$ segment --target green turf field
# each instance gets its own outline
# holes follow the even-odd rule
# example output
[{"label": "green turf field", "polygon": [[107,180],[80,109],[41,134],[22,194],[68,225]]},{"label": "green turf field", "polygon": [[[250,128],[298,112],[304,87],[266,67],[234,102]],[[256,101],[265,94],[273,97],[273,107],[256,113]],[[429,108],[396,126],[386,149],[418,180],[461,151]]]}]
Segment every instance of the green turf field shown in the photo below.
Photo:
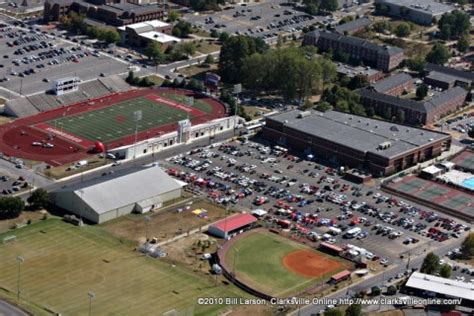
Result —
[{"label": "green turf field", "polygon": [[[159,92],[159,95],[165,98],[170,99],[183,104],[186,104],[186,96],[182,94],[175,94],[168,92]],[[197,108],[197,109],[202,111],[208,113],[212,111],[212,107],[208,103],[201,101],[198,99],[194,98],[194,102],[193,107]]]},{"label": "green turf field", "polygon": [[137,128],[138,132],[176,122],[187,118],[188,116],[186,112],[171,107],[145,98],[146,97],[140,97],[121,102],[111,106],[91,111],[69,116],[63,117],[46,122],[48,124],[57,128],[71,133],[79,137],[92,141],[100,140],[106,143],[135,133],[134,111],[142,110],[142,120],[138,122]]},{"label": "green turf field", "polygon": [[[133,250],[134,246],[128,242],[114,237],[98,226],[76,227],[52,218],[15,231],[18,240],[8,244],[0,244],[0,286],[16,294],[17,284],[17,266],[16,258],[19,254],[24,257],[24,262],[21,266],[21,291],[23,299],[65,315],[88,315],[88,292],[92,291],[96,296],[93,302],[92,315],[161,315],[165,312],[174,309],[180,312],[190,311],[200,315],[215,315],[222,306],[197,306],[196,297],[230,297],[243,296],[242,292],[231,285],[218,284],[216,287],[211,276],[199,275],[178,264],[174,267],[163,260],[146,257]],[[1,238],[13,233],[0,235]]]},{"label": "green turf field", "polygon": [[[228,251],[225,258],[227,267],[232,271],[234,264],[234,258],[236,254],[235,263],[235,271],[237,278],[257,289],[271,295],[281,297],[294,294],[304,290],[309,287],[318,285],[321,278],[311,278],[296,274],[285,268],[282,263],[284,257],[289,253],[297,250],[310,248],[302,244],[290,240],[270,232],[257,232],[237,240]],[[341,259],[313,250],[320,255],[338,261],[345,261]],[[324,280],[339,271],[337,271],[324,276]]]}]

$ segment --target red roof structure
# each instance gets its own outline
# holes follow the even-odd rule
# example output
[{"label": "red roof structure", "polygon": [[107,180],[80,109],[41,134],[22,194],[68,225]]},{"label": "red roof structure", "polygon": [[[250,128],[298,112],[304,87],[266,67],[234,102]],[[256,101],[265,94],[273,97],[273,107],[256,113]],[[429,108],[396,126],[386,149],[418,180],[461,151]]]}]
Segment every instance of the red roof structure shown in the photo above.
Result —
[{"label": "red roof structure", "polygon": [[227,233],[245,226],[253,223],[257,221],[257,218],[249,214],[245,213],[240,213],[242,214],[237,214],[230,216],[211,225],[209,226],[219,230],[220,230],[225,233]]},{"label": "red roof structure", "polygon": [[334,251],[338,253],[340,253],[344,250],[342,248],[332,244],[325,242],[321,242],[320,245],[321,248],[326,248]]},{"label": "red roof structure", "polygon": [[338,281],[342,280],[349,277],[351,273],[350,271],[346,270],[344,270],[332,276],[331,279],[337,282]]}]

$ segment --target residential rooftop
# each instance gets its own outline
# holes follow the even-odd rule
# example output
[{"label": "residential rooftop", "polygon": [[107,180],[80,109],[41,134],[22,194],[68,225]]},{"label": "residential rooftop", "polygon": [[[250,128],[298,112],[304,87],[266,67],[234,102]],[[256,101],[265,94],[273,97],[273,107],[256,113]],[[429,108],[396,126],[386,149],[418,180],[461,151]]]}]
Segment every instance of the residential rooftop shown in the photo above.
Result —
[{"label": "residential rooftop", "polygon": [[471,82],[471,85],[473,81],[474,83],[474,72],[460,70],[430,63],[427,63],[425,70],[430,71],[436,71],[444,74],[461,78]]},{"label": "residential rooftop", "polygon": [[[433,142],[449,138],[449,135],[429,130],[411,127],[335,111],[320,112],[314,111],[308,111],[308,115],[301,115],[301,111],[295,110],[267,117],[268,120],[272,120],[283,124],[293,129],[349,148],[353,148],[365,152],[388,158],[392,158],[408,151]],[[390,143],[389,147],[385,149],[379,149],[381,145],[386,144]]]},{"label": "residential rooftop", "polygon": [[378,93],[383,93],[406,82],[411,81],[414,79],[409,75],[405,73],[398,73],[381,80],[380,80],[372,85],[375,91],[380,92]]}]

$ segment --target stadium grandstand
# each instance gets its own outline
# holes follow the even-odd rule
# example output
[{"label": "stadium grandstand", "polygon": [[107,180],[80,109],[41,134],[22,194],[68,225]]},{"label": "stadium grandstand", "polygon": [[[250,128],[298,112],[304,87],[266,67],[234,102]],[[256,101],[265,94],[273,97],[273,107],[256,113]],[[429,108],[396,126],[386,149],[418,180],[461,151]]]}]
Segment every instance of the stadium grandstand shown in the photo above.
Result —
[{"label": "stadium grandstand", "polygon": [[5,106],[4,113],[11,116],[20,117],[25,117],[57,108],[65,105],[77,103],[90,99],[98,98],[113,93],[129,90],[130,86],[118,75],[111,76],[82,83],[79,87],[78,91],[73,92],[59,96],[47,93],[40,93],[7,101]]}]

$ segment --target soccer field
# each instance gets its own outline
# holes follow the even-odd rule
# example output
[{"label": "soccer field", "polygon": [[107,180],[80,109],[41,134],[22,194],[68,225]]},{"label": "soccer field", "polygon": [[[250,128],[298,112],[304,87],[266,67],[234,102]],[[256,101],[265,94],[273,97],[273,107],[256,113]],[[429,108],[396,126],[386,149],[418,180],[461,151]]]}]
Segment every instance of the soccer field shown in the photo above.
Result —
[{"label": "soccer field", "polygon": [[[134,111],[142,111],[142,118],[137,125],[137,131],[139,132],[173,123],[188,118],[188,116],[186,112],[152,100],[145,97],[141,97],[124,101],[111,106],[95,110],[58,118],[46,122],[47,124],[63,131],[66,131],[76,136],[93,142],[98,140],[106,143],[135,133],[135,128]],[[194,115],[190,115],[189,118],[192,119]]]},{"label": "soccer field", "polygon": [[[265,231],[258,231],[235,241],[226,254],[225,260],[226,264],[232,271],[235,263],[235,271],[237,278],[250,286],[267,294],[282,297],[300,292],[311,286],[317,286],[322,277],[325,280],[332,275],[350,266],[347,261],[340,258],[334,257],[312,249],[302,244],[290,240],[276,234]],[[300,250],[306,250],[318,257],[321,265],[326,265],[333,266],[329,272],[316,277],[310,277],[295,273],[286,268],[283,262],[286,256]]]},{"label": "soccer field", "polygon": [[114,237],[98,226],[76,227],[53,218],[0,236],[1,238],[14,233],[18,240],[8,244],[0,244],[0,286],[16,294],[17,286],[17,275],[18,264],[15,258],[20,255],[24,258],[21,268],[21,293],[22,299],[53,310],[64,315],[87,315],[89,306],[88,292],[93,292],[95,296],[92,307],[92,315],[161,315],[165,312],[174,309],[179,312],[190,311],[200,315],[215,315],[222,306],[216,305],[212,306],[196,305],[197,297],[229,297],[243,296],[241,291],[230,285],[214,284],[211,277],[194,273],[178,264],[174,267],[163,259],[154,259],[144,256],[133,250],[134,245]]}]

